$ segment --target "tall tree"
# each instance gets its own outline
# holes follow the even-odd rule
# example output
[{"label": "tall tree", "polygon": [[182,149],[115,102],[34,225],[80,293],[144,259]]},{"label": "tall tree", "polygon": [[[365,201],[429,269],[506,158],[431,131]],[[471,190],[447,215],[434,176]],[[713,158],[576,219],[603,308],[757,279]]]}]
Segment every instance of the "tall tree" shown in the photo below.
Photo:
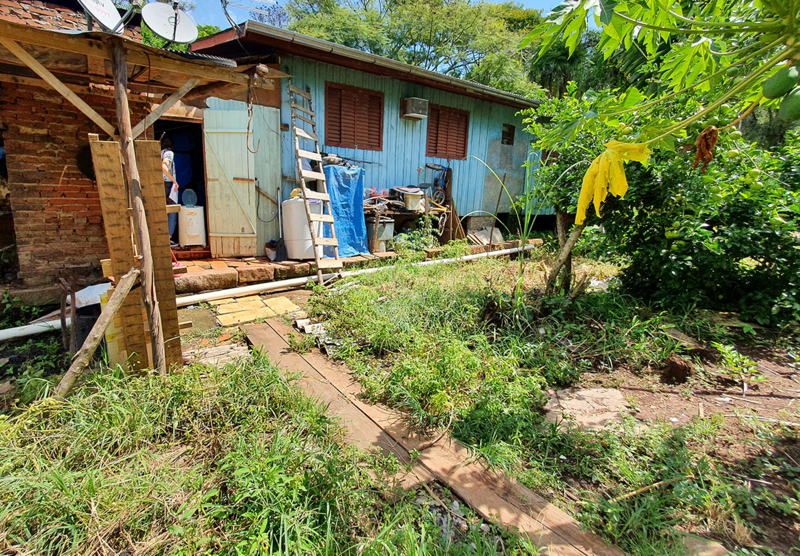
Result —
[{"label": "tall tree", "polygon": [[290,0],[287,9],[291,19],[289,29],[456,77],[469,79],[523,95],[537,95],[539,88],[528,79],[527,70],[531,56],[529,52],[518,50],[517,46],[524,35],[542,21],[540,13],[510,2],[501,4],[467,0],[359,0]]}]

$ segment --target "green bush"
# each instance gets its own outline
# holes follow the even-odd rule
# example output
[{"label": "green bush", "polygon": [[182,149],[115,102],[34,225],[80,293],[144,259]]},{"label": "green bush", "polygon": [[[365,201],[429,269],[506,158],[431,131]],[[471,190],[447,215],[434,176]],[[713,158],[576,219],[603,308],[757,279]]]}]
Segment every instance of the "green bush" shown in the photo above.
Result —
[{"label": "green bush", "polygon": [[[797,216],[800,211],[800,133],[788,132],[785,145],[773,153],[741,141],[741,134],[731,128],[723,131],[706,175],[694,167],[693,143],[700,131],[709,125],[725,126],[734,114],[729,110],[692,125],[675,143],[673,151],[662,149],[655,152],[647,165],[633,163],[625,165],[629,188],[624,200],[609,195],[602,207],[602,219],[596,216],[592,207],[588,212],[588,236],[578,246],[578,253],[600,256],[617,256],[627,265],[620,277],[626,291],[662,307],[698,306],[711,309],[740,311],[743,317],[766,325],[800,320],[800,245],[797,232]],[[655,121],[641,121],[629,113],[624,121],[587,119],[581,128],[576,127],[558,156],[543,155],[543,164],[533,166],[537,184],[534,193],[542,202],[573,214],[585,171],[604,143],[613,138],[636,143],[636,130],[659,124]],[[591,113],[595,101],[607,94],[590,93],[583,97],[549,100],[536,114],[549,116],[556,125]],[[695,112],[699,104],[691,97],[681,97],[665,108],[672,116],[683,116]],[[538,136],[546,136],[550,127],[531,118],[529,130]],[[599,239],[601,229],[605,230],[604,242]]]},{"label": "green bush", "polygon": [[[631,189],[623,201],[612,199],[606,208],[607,216],[603,219],[607,240],[618,254],[625,256],[629,263],[620,276],[624,287],[630,292],[666,306],[695,304],[706,308],[739,311],[743,317],[766,325],[800,319],[800,245],[797,234],[797,215],[800,210],[800,196],[793,185],[779,178],[780,157],[724,137],[717,146],[717,156],[705,175],[691,167],[692,157],[673,153],[658,153],[647,167],[632,165],[628,167]],[[787,153],[797,149],[790,144],[784,149]]]}]

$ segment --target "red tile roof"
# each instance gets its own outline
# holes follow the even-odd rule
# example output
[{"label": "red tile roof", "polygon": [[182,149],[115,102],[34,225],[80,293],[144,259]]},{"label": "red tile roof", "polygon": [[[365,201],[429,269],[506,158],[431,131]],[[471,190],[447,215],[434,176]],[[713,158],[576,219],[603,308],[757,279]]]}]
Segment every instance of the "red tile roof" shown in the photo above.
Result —
[{"label": "red tile roof", "polygon": [[[83,10],[76,0],[57,0],[53,2],[45,2],[38,0],[0,0],[0,20],[21,24],[40,29],[56,30],[87,31],[87,22]],[[125,36],[141,42],[141,36],[138,22],[133,25],[128,25],[125,31]],[[100,30],[95,26],[94,30]]]}]

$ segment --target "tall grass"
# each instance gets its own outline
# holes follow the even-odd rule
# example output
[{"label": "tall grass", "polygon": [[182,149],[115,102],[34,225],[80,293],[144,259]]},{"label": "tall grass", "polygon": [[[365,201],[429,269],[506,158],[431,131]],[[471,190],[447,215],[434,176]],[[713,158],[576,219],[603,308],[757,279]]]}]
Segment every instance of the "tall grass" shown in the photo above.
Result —
[{"label": "tall grass", "polygon": [[[658,425],[642,432],[632,420],[606,432],[595,433],[543,422],[544,389],[570,386],[586,371],[612,371],[621,367],[636,372],[657,368],[677,347],[663,329],[674,327],[703,340],[713,339],[717,331],[705,320],[691,313],[659,313],[612,289],[583,295],[570,304],[557,297],[520,305],[512,299],[519,280],[507,261],[483,260],[470,263],[422,267],[400,265],[378,274],[359,276],[312,298],[314,316],[328,323],[329,330],[344,341],[337,354],[351,366],[367,398],[403,409],[410,424],[421,430],[446,427],[489,465],[507,471],[538,492],[573,493],[571,505],[580,520],[625,550],[636,555],[679,554],[683,551],[673,528],[677,526],[724,530],[735,520],[796,504],[796,496],[781,506],[767,504],[763,494],[756,493],[707,453],[723,426],[716,418],[697,419],[679,428]],[[611,499],[666,480],[666,487],[611,503]],[[592,485],[582,493],[571,486],[578,479]]]},{"label": "tall grass", "polygon": [[[473,532],[458,541],[443,537],[430,512],[386,487],[398,466],[396,460],[365,454],[341,445],[342,429],[261,354],[221,368],[193,367],[179,375],[132,378],[112,373],[97,373],[61,406],[37,403],[13,417],[0,417],[0,552],[27,554],[103,554],[127,552],[131,554],[442,554],[473,553],[471,542],[483,553],[497,554],[491,536]],[[526,543],[510,538],[516,553],[527,553]]]}]

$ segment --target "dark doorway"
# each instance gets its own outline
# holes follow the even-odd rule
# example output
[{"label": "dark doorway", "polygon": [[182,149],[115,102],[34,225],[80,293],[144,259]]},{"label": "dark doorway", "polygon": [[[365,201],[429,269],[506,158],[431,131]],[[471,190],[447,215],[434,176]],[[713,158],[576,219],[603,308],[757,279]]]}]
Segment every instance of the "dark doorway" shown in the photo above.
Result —
[{"label": "dark doorway", "polygon": [[187,189],[192,189],[197,195],[197,206],[206,207],[205,169],[202,127],[200,123],[182,121],[162,120],[154,122],[154,138],[160,140],[163,134],[171,139],[174,145],[173,150],[175,154],[175,171],[179,186],[179,203],[183,205],[183,192]]}]

